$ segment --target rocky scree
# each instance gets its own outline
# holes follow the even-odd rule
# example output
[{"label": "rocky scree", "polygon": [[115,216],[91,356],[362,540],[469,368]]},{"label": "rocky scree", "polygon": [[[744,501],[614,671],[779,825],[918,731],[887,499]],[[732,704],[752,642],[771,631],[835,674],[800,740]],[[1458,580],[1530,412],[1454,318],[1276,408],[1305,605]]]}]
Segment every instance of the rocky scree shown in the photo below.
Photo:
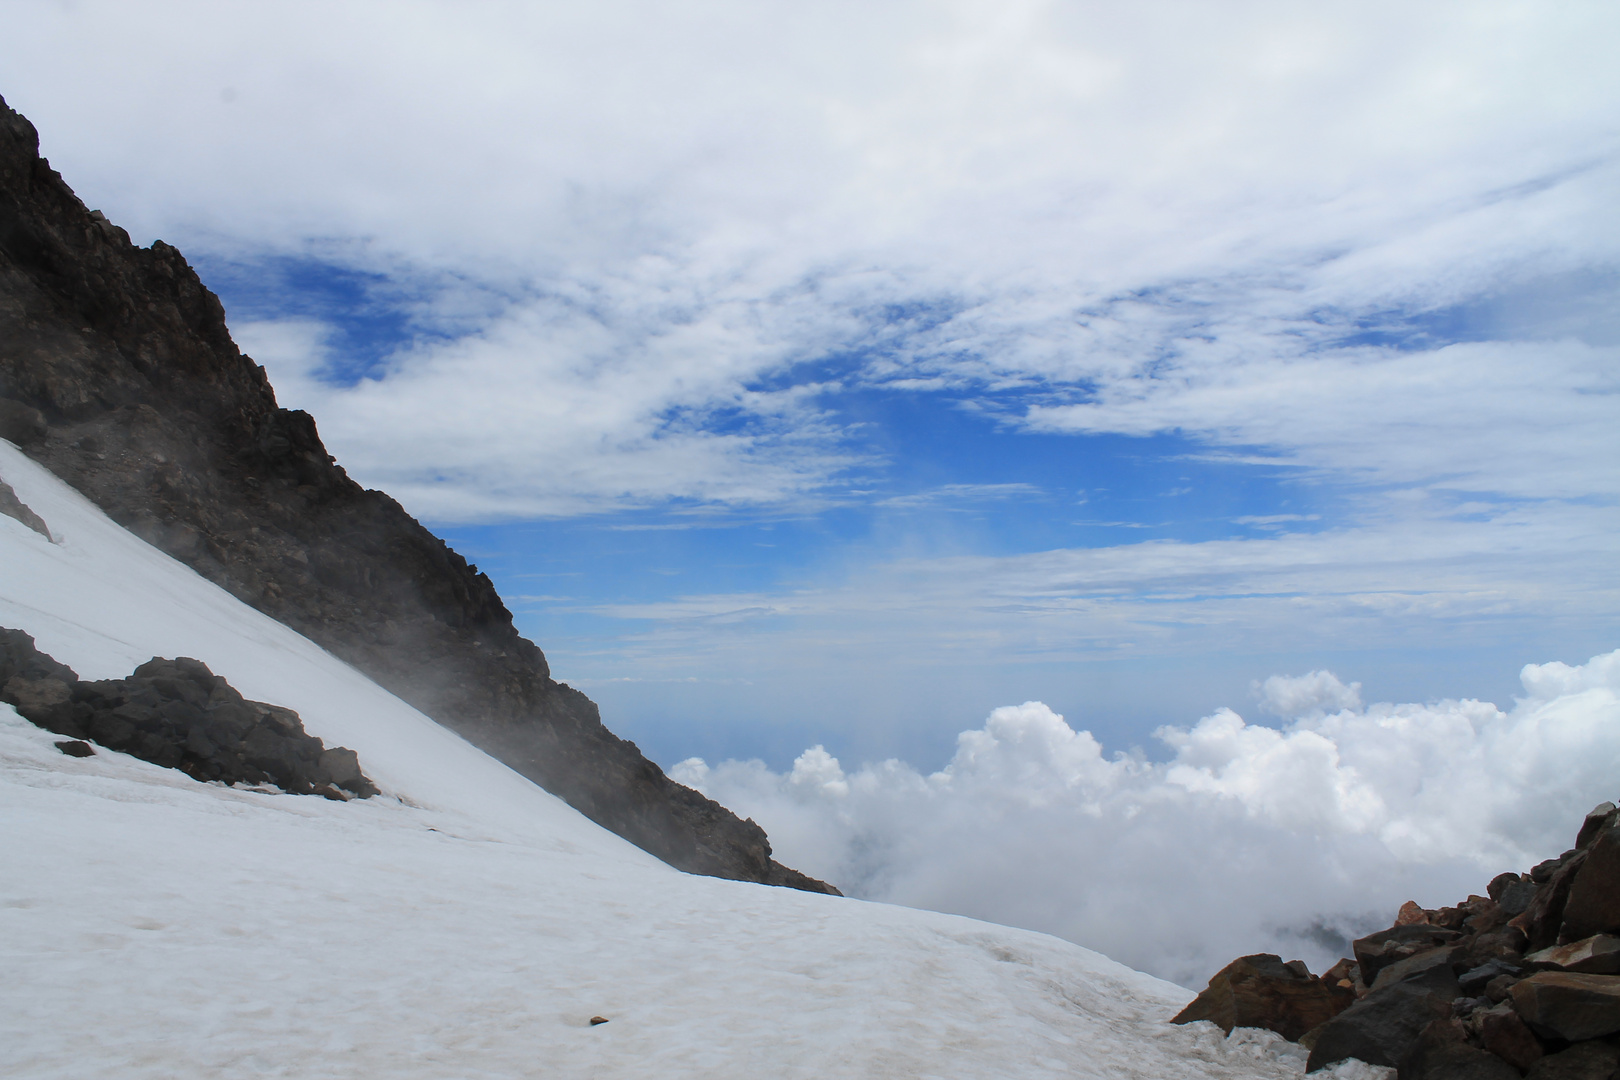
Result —
[{"label": "rocky scree", "polygon": [[334,800],[373,796],[378,790],[362,771],[355,751],[340,747],[326,748],[321,739],[306,734],[296,711],[246,699],[198,660],[153,658],[124,680],[80,681],[73,670],[38,651],[32,638],[22,631],[0,628],[0,698],[33,724],[71,738],[56,745],[68,756],[83,757],[94,754],[87,741],[183,772],[199,781],[254,785],[271,784],[293,794],[318,794]]},{"label": "rocky scree", "polygon": [[827,892],[838,890],[774,862],[764,830],[667,777],[631,743],[612,734],[587,696],[552,679],[542,650],[519,635],[492,582],[380,492],[362,489],[327,454],[309,414],[279,408],[264,370],[239,351],[228,333],[223,308],[176,249],[160,241],[142,249],[98,211],[89,211],[39,153],[36,129],[0,99],[0,433],[92,500],[117,522],[258,609],[310,638],[406,701],[635,844],[684,871]]},{"label": "rocky scree", "polygon": [[1214,1021],[1229,1033],[1236,1026],[1266,1027],[1308,1047],[1310,1072],[1351,1057],[1398,1070],[1399,1080],[1454,1080],[1529,1077],[1533,1080],[1617,1080],[1620,1076],[1620,810],[1606,802],[1587,815],[1576,836],[1576,847],[1523,873],[1506,872],[1491,880],[1485,891],[1450,907],[1428,910],[1410,901],[1403,905],[1391,927],[1353,942],[1354,959],[1346,958],[1318,978],[1301,963],[1266,954],[1241,958],[1220,971],[1174,1022]]}]

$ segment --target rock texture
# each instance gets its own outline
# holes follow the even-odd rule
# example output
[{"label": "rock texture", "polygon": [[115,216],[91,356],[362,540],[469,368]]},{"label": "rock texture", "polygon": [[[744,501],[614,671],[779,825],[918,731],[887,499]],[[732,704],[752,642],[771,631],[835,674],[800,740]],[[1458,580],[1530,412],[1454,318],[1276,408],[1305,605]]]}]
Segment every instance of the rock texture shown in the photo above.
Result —
[{"label": "rock texture", "polygon": [[293,794],[317,794],[337,800],[375,795],[378,791],[362,771],[356,753],[344,747],[327,748],[319,738],[306,734],[295,711],[246,699],[198,660],[153,658],[124,680],[80,681],[73,670],[36,649],[33,639],[22,631],[0,628],[0,698],[32,723],[72,739],[55,744],[68,756],[91,757],[94,752],[84,739],[165,767],[178,769],[200,781],[273,785]]},{"label": "rock texture", "polygon": [[1211,979],[1208,987],[1175,1017],[1173,1023],[1188,1023],[1198,1020],[1211,1020],[1229,1034],[1236,1027],[1260,1027],[1275,1031],[1292,1041],[1332,1018],[1356,1000],[1353,991],[1330,980],[1314,978],[1299,960],[1285,964],[1276,954],[1256,954],[1235,960]]},{"label": "rock texture", "polygon": [[1308,1047],[1310,1072],[1350,1057],[1397,1069],[1401,1080],[1459,1080],[1463,1077],[1620,1080],[1620,866],[1620,810],[1606,802],[1587,815],[1578,832],[1576,847],[1523,873],[1503,873],[1489,883],[1487,896],[1473,895],[1453,907],[1425,910],[1412,901],[1402,905],[1391,927],[1353,942],[1354,960],[1344,958],[1317,982],[1352,994],[1355,1002],[1304,1033],[1284,1009],[1242,1004],[1232,986],[1254,978],[1253,968],[1273,982],[1283,977],[1276,956],[1244,957],[1223,969],[1175,1021],[1212,1020],[1225,1026],[1266,1027]]},{"label": "rock texture", "polygon": [[49,530],[44,521],[28,507],[19,500],[13,488],[0,479],[0,513],[13,518],[47,538],[51,538]]},{"label": "rock texture", "polygon": [[774,862],[764,830],[668,778],[633,745],[608,732],[589,698],[552,678],[541,650],[518,634],[492,583],[381,492],[361,489],[326,452],[309,414],[279,408],[264,371],[231,342],[222,307],[176,249],[160,241],[141,249],[98,211],[88,211],[39,153],[33,125],[0,101],[0,432],[103,508],[113,519],[257,608],[309,637],[409,702],[630,841],[685,871],[828,892],[835,889]]}]

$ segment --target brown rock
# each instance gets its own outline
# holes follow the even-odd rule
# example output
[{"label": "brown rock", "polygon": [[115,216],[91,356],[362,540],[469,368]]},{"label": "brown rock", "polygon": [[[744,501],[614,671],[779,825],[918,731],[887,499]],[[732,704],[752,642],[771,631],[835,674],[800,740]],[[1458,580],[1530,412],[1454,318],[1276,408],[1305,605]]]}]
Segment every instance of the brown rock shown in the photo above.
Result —
[{"label": "brown rock", "polygon": [[1487,886],[1487,892],[1490,899],[1499,900],[1503,891],[1509,886],[1520,881],[1520,875],[1512,872],[1505,872],[1494,877]]},{"label": "brown rock", "polygon": [[609,1022],[607,1018],[600,1016],[594,1016],[590,1018],[589,1023],[592,1026],[596,1026],[607,1023]]},{"label": "brown rock", "polygon": [[1558,939],[1560,943],[1574,942],[1594,935],[1620,931],[1620,827],[1602,829],[1585,847],[1585,860],[1572,877],[1562,915],[1562,923]]},{"label": "brown rock", "polygon": [[1522,1071],[1528,1069],[1544,1055],[1544,1049],[1540,1041],[1510,1005],[1501,1004],[1478,1014],[1477,1026],[1482,1046]]},{"label": "brown rock", "polygon": [[1620,937],[1607,934],[1600,934],[1577,941],[1541,950],[1526,957],[1524,962],[1537,970],[1559,970],[1595,974],[1620,974]]},{"label": "brown rock", "polygon": [[1437,1019],[1427,1025],[1399,1064],[1399,1080],[1518,1080],[1520,1071],[1499,1057],[1468,1044],[1461,1024],[1455,1020]]},{"label": "brown rock", "polygon": [[1511,988],[1522,980],[1517,976],[1509,974],[1504,974],[1491,978],[1483,989],[1484,996],[1495,1005],[1507,1000],[1511,995]]},{"label": "brown rock", "polygon": [[1576,848],[1583,849],[1602,832],[1604,828],[1612,823],[1616,815],[1616,805],[1611,802],[1603,802],[1588,813],[1577,835]]},{"label": "brown rock", "polygon": [[[1573,882],[1588,857],[1588,851],[1577,851],[1557,864],[1524,912],[1509,921],[1508,926],[1519,929],[1526,935],[1526,951],[1536,951],[1558,943],[1567,899]],[[1533,876],[1548,864],[1542,863],[1532,872]]]},{"label": "brown rock", "polygon": [[1483,897],[1470,897],[1469,902],[1462,907],[1466,914],[1464,925],[1467,930],[1477,933],[1489,932],[1504,926],[1510,919],[1496,901]]},{"label": "brown rock", "polygon": [[1461,961],[1470,966],[1477,966],[1494,961],[1517,962],[1523,955],[1527,941],[1523,932],[1510,924],[1495,930],[1465,938],[1462,943],[1465,947]]},{"label": "brown rock", "polygon": [[1382,968],[1409,957],[1455,940],[1460,936],[1457,932],[1423,923],[1393,927],[1354,941],[1352,948],[1359,966],[1362,980],[1369,986],[1373,985]]},{"label": "brown rock", "polygon": [[1429,922],[1428,913],[1414,901],[1409,900],[1402,905],[1398,912],[1394,926],[1406,926]]},{"label": "brown rock", "polygon": [[1527,1080],[1613,1080],[1620,1071],[1620,1050],[1603,1042],[1590,1041],[1577,1044],[1561,1052],[1543,1057],[1529,1071]]},{"label": "brown rock", "polygon": [[1371,989],[1376,990],[1432,968],[1445,967],[1450,969],[1454,958],[1461,952],[1461,946],[1449,945],[1427,950],[1390,964],[1381,969]]},{"label": "brown rock", "polygon": [[1434,967],[1369,993],[1310,1035],[1312,1042],[1306,1070],[1312,1072],[1347,1058],[1357,1058],[1373,1065],[1396,1066],[1408,1055],[1421,1033],[1432,1020],[1450,1018],[1452,1001],[1458,996],[1458,984],[1448,968]]},{"label": "brown rock", "polygon": [[1354,1002],[1354,994],[1301,973],[1274,954],[1256,954],[1235,960],[1212,978],[1207,988],[1171,1020],[1180,1024],[1210,1019],[1229,1034],[1235,1027],[1256,1027],[1274,1031],[1293,1041],[1330,1019]]},{"label": "brown rock", "polygon": [[1539,1036],[1574,1042],[1596,1038],[1620,1031],[1620,977],[1566,972],[1541,972],[1515,984],[1511,991],[1512,1006]]}]

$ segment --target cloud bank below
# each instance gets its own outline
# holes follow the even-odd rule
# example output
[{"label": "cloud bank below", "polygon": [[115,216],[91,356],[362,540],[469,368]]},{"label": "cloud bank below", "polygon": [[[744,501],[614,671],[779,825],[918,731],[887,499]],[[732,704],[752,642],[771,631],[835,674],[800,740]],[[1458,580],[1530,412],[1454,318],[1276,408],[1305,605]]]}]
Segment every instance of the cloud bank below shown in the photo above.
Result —
[{"label": "cloud bank below", "polygon": [[1232,956],[1263,950],[1304,957],[1318,971],[1344,951],[1345,939],[1384,926],[1406,898],[1433,906],[1457,901],[1503,869],[1521,870],[1564,849],[1589,807],[1620,794],[1620,653],[1619,649],[1581,665],[1531,664],[1520,673],[1525,694],[1507,710],[1476,700],[1363,705],[1358,688],[1324,671],[1269,678],[1255,687],[1260,709],[1283,719],[1274,726],[1252,723],[1225,707],[1189,726],[1158,730],[1168,760],[1105,753],[1097,741],[1037,701],[995,709],[981,728],[961,733],[951,762],[929,775],[895,759],[848,770],[818,745],[802,753],[789,772],[773,772],[760,762],[683,760],[670,774],[764,825],[779,857],[862,897],[962,914],[1057,934],[1149,972],[1195,988]]}]

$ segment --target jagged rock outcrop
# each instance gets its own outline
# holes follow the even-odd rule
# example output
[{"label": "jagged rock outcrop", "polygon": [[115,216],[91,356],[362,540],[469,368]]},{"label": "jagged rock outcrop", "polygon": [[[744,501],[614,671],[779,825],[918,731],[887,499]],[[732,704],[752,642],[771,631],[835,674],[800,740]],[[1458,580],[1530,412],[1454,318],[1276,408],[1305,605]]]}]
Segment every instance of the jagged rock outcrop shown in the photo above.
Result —
[{"label": "jagged rock outcrop", "polygon": [[[1620,809],[1607,801],[1589,813],[1578,831],[1575,847],[1522,873],[1503,873],[1490,881],[1486,896],[1473,895],[1455,906],[1429,910],[1408,901],[1391,927],[1353,942],[1354,960],[1344,959],[1318,981],[1353,993],[1355,1002],[1311,1030],[1298,1035],[1299,1017],[1255,994],[1238,1023],[1269,1028],[1308,1047],[1310,1072],[1350,1057],[1397,1068],[1400,1080],[1448,1080],[1527,1076],[1535,1080],[1615,1080],[1620,1071]],[[1271,957],[1247,957],[1228,965],[1175,1021],[1226,1018],[1220,1008],[1231,973]],[[1307,973],[1296,962],[1290,965],[1301,984],[1290,991],[1295,999],[1305,993]]]},{"label": "jagged rock outcrop", "polygon": [[1211,979],[1208,987],[1172,1019],[1175,1024],[1209,1019],[1229,1034],[1236,1027],[1265,1027],[1293,1041],[1334,1017],[1354,1002],[1354,992],[1332,980],[1313,978],[1301,961],[1283,962],[1276,954],[1256,954],[1235,960]]},{"label": "jagged rock outcrop", "polygon": [[336,800],[377,795],[377,787],[364,775],[355,752],[343,747],[326,748],[321,739],[307,734],[296,711],[247,699],[195,658],[153,658],[124,680],[81,681],[71,668],[38,651],[31,636],[19,630],[0,628],[0,698],[32,723],[71,739],[57,746],[71,756],[90,756],[93,752],[84,740],[183,772],[200,781],[273,785],[293,794],[317,794]]},{"label": "jagged rock outcrop", "polygon": [[362,489],[327,454],[309,414],[279,408],[263,369],[239,352],[227,330],[224,311],[177,250],[161,241],[142,249],[100,213],[89,211],[39,155],[35,128],[0,100],[0,432],[95,502],[113,519],[260,610],[297,630],[603,825],[681,870],[825,892],[837,891],[773,861],[764,830],[667,777],[631,743],[613,736],[586,695],[552,679],[541,649],[520,636],[491,582],[381,492]]}]

